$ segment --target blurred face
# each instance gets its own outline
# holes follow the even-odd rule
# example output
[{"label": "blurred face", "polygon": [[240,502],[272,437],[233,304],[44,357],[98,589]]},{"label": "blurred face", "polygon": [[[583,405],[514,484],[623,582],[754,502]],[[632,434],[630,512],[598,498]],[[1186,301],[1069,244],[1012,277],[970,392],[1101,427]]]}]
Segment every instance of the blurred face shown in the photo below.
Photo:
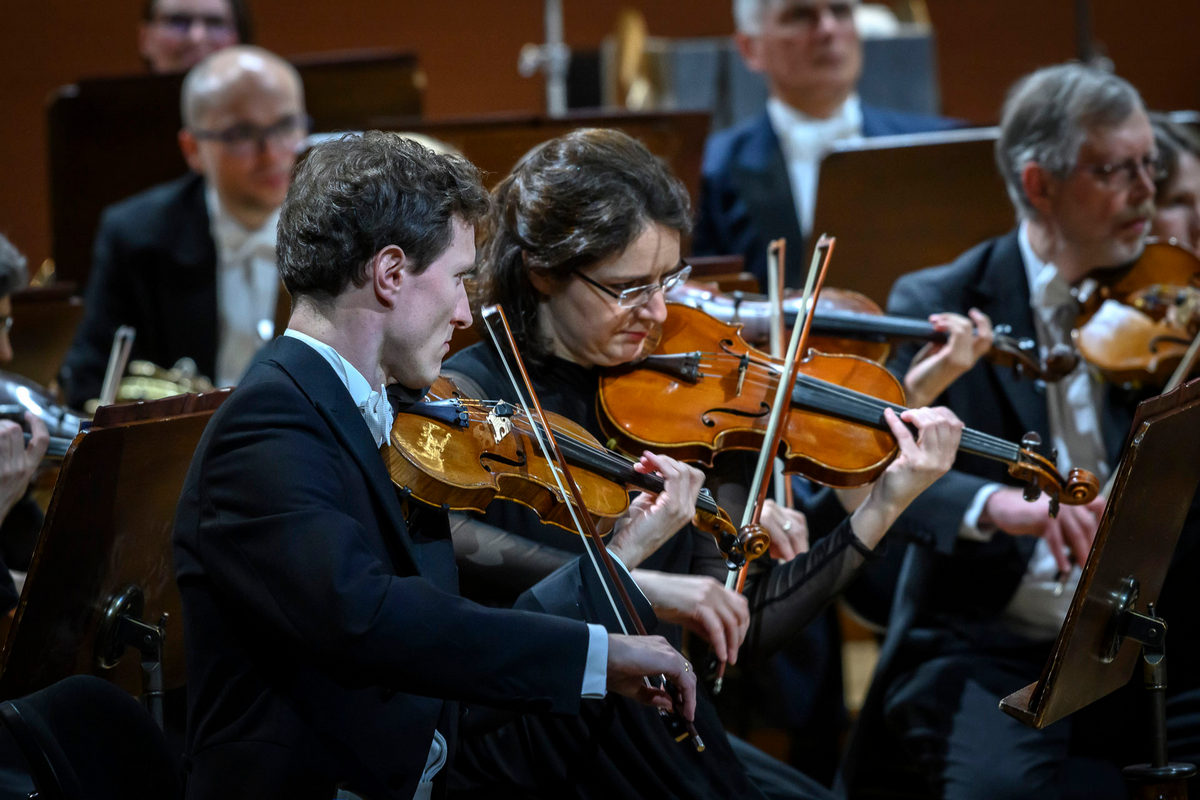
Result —
[{"label": "blurred face", "polygon": [[1150,232],[1162,239],[1170,240],[1200,256],[1200,161],[1189,152],[1181,151],[1175,171],[1158,198],[1157,209]]},{"label": "blurred face", "polygon": [[1079,152],[1076,167],[1064,178],[1050,178],[1045,214],[1054,227],[1058,238],[1055,261],[1068,280],[1078,280],[1094,268],[1118,266],[1134,260],[1141,253],[1154,211],[1154,175],[1150,164],[1156,156],[1152,130],[1145,114],[1138,110],[1119,126],[1090,130]]},{"label": "blurred face", "polygon": [[0,336],[0,363],[10,363],[14,356],[10,340],[9,329],[11,323],[12,307],[10,295],[5,295],[0,300]]},{"label": "blurred face", "polygon": [[227,0],[159,0],[155,3],[152,20],[142,22],[139,32],[139,50],[153,73],[181,71],[189,69],[209,54],[239,42],[232,11]]},{"label": "blurred face", "polygon": [[[542,333],[550,339],[552,354],[585,366],[615,366],[635,360],[640,354],[648,334],[667,317],[662,291],[652,293],[647,302],[632,308],[621,308],[614,297],[580,277],[572,277],[563,282],[552,282],[547,278],[530,275],[540,292],[548,296],[539,307],[539,322]],[[658,224],[651,224],[620,255],[580,271],[587,277],[617,293],[626,288],[658,282],[680,266],[680,232]]]},{"label": "blurred face", "polygon": [[738,34],[738,45],[749,68],[764,75],[772,95],[792,106],[813,116],[824,117],[831,115],[852,92],[861,71],[862,61],[861,43],[854,24],[853,11],[858,1],[802,0],[778,0],[768,5],[760,34]]},{"label": "blurred face", "polygon": [[269,62],[261,62],[256,71],[244,73],[221,92],[217,100],[200,118],[195,126],[181,133],[181,145],[192,169],[204,175],[215,188],[223,207],[247,228],[256,229],[283,203],[298,149],[307,131],[301,88],[284,68]]},{"label": "blurred face", "polygon": [[402,273],[399,303],[388,311],[390,318],[384,349],[384,372],[409,388],[418,389],[428,386],[437,378],[455,330],[469,326],[472,319],[464,281],[475,270],[475,245],[474,228],[456,217],[452,222],[453,232],[452,239],[447,249],[424,270],[418,274],[406,267]]}]

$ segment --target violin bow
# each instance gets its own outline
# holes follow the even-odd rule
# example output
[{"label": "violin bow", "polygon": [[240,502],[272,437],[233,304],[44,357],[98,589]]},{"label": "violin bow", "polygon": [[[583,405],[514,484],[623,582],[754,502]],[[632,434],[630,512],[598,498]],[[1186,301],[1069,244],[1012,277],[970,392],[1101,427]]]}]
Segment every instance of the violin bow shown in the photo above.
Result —
[{"label": "violin bow", "polygon": [[[779,358],[783,357],[785,323],[783,290],[785,285],[786,239],[782,237],[771,241],[768,245],[767,257],[768,297],[770,312],[770,352],[773,357]],[[783,505],[790,508],[794,500],[790,481],[784,473],[780,459],[776,458],[773,463],[773,474],[775,490],[775,496],[781,499]]]},{"label": "violin bow", "polygon": [[[762,448],[751,485],[755,492],[755,502],[747,505],[743,513],[742,528],[759,527],[768,486],[766,477],[769,465],[774,460],[783,436],[783,420],[789,406],[799,368],[799,355],[807,341],[815,307],[815,298],[824,279],[836,239],[822,234],[815,247],[801,301],[805,313],[797,316],[785,360],[786,373],[780,376],[774,403],[768,419]],[[736,577],[731,574],[727,580],[727,588],[740,592],[744,585],[747,566],[743,565],[738,571]]]},{"label": "violin bow", "polygon": [[[502,307],[493,304],[480,311],[483,322],[503,365],[545,459],[551,465],[556,485],[582,538],[587,553],[622,632],[628,635],[629,631],[622,608],[637,635],[645,637],[648,633],[609,553],[591,517],[586,513],[586,504],[541,405]],[[686,732],[675,737],[679,741],[691,737],[697,752],[703,752],[705,745],[693,723],[678,714],[674,714]],[[504,332],[507,348],[503,348],[492,321],[497,319]],[[659,677],[676,703],[680,700],[664,675]],[[619,606],[610,589],[610,582],[621,601]],[[512,365],[520,373],[520,382],[512,370]],[[650,686],[649,677],[643,679]],[[509,365],[508,355],[513,358]]]}]

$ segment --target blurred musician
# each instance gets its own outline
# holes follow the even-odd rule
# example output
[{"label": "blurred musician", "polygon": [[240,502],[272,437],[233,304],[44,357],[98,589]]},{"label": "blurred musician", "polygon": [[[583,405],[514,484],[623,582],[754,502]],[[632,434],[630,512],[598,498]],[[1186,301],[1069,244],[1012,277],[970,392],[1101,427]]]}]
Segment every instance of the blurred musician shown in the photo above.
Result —
[{"label": "blurred musician", "polygon": [[[933,116],[887,110],[863,104],[854,90],[862,71],[862,48],[854,18],[859,0],[733,0],[737,47],[748,68],[765,76],[769,96],[764,112],[743,123],[715,134],[707,142],[693,252],[699,255],[743,254],[746,267],[765,286],[767,242],[779,237],[787,238],[790,252],[805,253],[815,206],[819,160],[837,140],[948,129],[957,123]],[[797,270],[803,266],[803,259],[792,259]]]},{"label": "blurred musician", "polygon": [[184,80],[181,103],[184,127],[179,136],[180,146],[193,174],[159,185],[106,209],[101,218],[87,292],[86,312],[59,377],[69,405],[76,407],[98,395],[114,333],[119,325],[131,325],[137,332],[131,355],[166,367],[187,356],[218,386],[234,384],[257,349],[273,335],[279,280],[275,265],[276,222],[297,151],[308,130],[301,80],[293,67],[278,57],[256,47],[238,46],[219,51],[194,68]]},{"label": "blurred musician", "polygon": [[1200,135],[1195,128],[1175,122],[1160,116],[1155,116],[1152,121],[1156,141],[1163,162],[1164,174],[1157,184],[1156,211],[1151,230],[1152,234],[1164,240],[1171,240],[1200,257]]},{"label": "blurred musician", "polygon": [[252,40],[246,0],[146,0],[138,33],[139,52],[151,72],[158,73],[178,72],[190,69],[210,54],[223,48],[238,44],[250,44]]},{"label": "blurred musician", "polygon": [[[10,570],[25,572],[28,568],[43,516],[35,502],[27,494],[27,489],[46,451],[49,438],[44,422],[27,411],[24,418],[31,434],[27,443],[21,425],[12,420],[0,420],[0,555],[0,614],[12,614],[20,595]],[[0,234],[0,363],[10,362],[14,356],[8,334],[13,324],[11,293],[25,286],[27,278],[25,258],[4,236]]]},{"label": "blurred musician", "polygon": [[[876,674],[886,690],[883,712],[887,730],[902,739],[904,766],[917,768],[918,792],[944,798],[1059,797],[1064,788],[1096,797],[1125,795],[1118,772],[1091,771],[1095,784],[1076,784],[1068,756],[1070,720],[1036,731],[997,711],[998,699],[1038,678],[1063,620],[1103,510],[1103,497],[1086,506],[1062,506],[1056,519],[1049,517],[1045,498],[1029,504],[1001,469],[972,457],[959,457],[957,467],[917,500],[896,526],[924,544],[929,576],[908,591],[922,595],[912,627],[888,633],[902,638],[895,658]],[[1038,70],[1013,86],[1004,108],[995,157],[1020,220],[1016,231],[980,244],[949,265],[916,272],[897,280],[887,306],[890,313],[910,316],[975,307],[1012,325],[1014,335],[1034,337],[1043,349],[1068,339],[1079,309],[1069,289],[1096,270],[1128,263],[1141,253],[1153,213],[1154,180],[1159,176],[1158,152],[1139,92],[1119,77],[1076,63]],[[1084,363],[1060,382],[1042,385],[981,361],[939,398],[971,427],[1012,441],[1036,430],[1058,454],[1059,465],[1086,468],[1104,480],[1113,468],[1133,411],[1129,396],[1094,377]],[[849,765],[850,794],[901,786],[898,774],[881,768],[884,738],[863,750],[861,762]],[[900,348],[892,366],[904,370],[914,347]]]}]

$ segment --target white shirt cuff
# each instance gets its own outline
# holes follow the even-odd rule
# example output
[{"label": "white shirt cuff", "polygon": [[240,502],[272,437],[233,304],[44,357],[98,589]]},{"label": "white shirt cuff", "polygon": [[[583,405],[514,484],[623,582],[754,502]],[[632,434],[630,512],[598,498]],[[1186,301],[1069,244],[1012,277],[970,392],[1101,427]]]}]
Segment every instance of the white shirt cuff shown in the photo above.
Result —
[{"label": "white shirt cuff", "polygon": [[589,641],[586,662],[581,691],[581,697],[591,699],[603,698],[606,694],[607,674],[608,633],[602,625],[588,624]]},{"label": "white shirt cuff", "polygon": [[984,542],[990,541],[997,529],[993,526],[981,527],[979,521],[987,501],[991,495],[1005,487],[998,483],[989,483],[980,488],[965,512],[958,531],[958,538],[971,541]]}]

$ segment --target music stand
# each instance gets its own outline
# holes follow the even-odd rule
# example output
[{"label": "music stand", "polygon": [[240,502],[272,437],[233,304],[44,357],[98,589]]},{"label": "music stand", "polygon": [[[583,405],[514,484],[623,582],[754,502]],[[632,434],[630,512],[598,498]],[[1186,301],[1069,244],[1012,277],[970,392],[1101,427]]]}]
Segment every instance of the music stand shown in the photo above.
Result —
[{"label": "music stand", "polygon": [[[73,674],[93,674],[115,683],[133,695],[142,695],[161,723],[161,691],[182,686],[185,682],[180,597],[175,581],[170,540],[177,501],[195,447],[214,409],[230,393],[228,389],[201,395],[183,395],[145,403],[101,409],[93,428],[78,435],[66,454],[9,635],[0,654],[0,700],[23,696]],[[141,659],[123,657],[129,645],[141,651]]]},{"label": "music stand", "polygon": [[[1023,723],[1041,729],[1127,684],[1144,646],[1146,658],[1160,664],[1167,625],[1153,613],[1183,523],[1200,479],[1200,460],[1195,457],[1195,432],[1200,429],[1200,380],[1194,380],[1172,391],[1139,404],[1098,532],[1061,631],[1039,681],[1001,700],[1000,708]],[[1155,779],[1181,774],[1166,764],[1164,727],[1155,736]]]}]

